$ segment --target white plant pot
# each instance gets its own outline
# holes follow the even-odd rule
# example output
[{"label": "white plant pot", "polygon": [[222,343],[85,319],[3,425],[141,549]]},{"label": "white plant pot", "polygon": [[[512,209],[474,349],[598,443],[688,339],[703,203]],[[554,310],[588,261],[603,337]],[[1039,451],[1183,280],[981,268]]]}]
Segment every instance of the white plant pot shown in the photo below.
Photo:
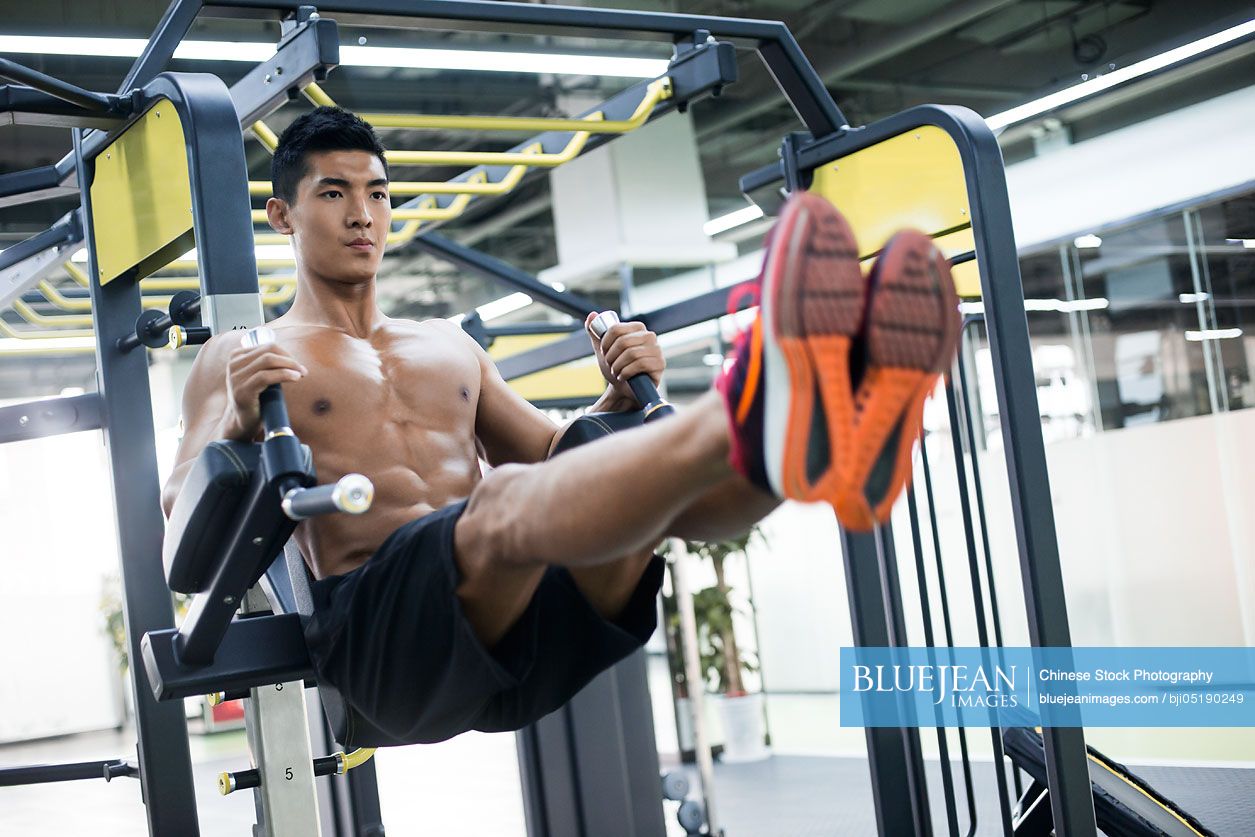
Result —
[{"label": "white plant pot", "polygon": [[748,762],[766,759],[772,754],[764,742],[765,736],[763,693],[754,693],[735,697],[723,695],[716,698],[724,739],[723,762]]}]

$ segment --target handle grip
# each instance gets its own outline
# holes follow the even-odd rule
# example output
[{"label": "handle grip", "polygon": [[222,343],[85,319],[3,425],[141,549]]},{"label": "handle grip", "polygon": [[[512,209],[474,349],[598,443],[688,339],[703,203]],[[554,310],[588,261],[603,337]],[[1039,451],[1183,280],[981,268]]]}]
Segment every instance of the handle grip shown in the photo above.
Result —
[{"label": "handle grip", "polygon": [[[292,435],[286,406],[279,384],[272,384],[262,391],[259,397],[262,421],[266,440],[282,435]],[[249,330],[244,337],[244,345],[250,348],[273,343],[276,339],[274,331],[267,327],[263,326]]]},{"label": "handle grip", "polygon": [[[648,422],[674,413],[674,407],[661,396],[652,379],[646,374],[640,373],[628,379],[627,383],[637,401],[644,411],[644,421]],[[620,322],[618,315],[613,311],[600,312],[590,325],[593,335],[600,339],[614,325]]]},{"label": "handle grip", "polygon": [[360,474],[347,474],[335,483],[309,488],[293,488],[284,495],[282,506],[284,512],[291,520],[301,520],[320,515],[337,512],[352,514],[361,514],[369,510],[373,501],[373,484],[368,478]]}]

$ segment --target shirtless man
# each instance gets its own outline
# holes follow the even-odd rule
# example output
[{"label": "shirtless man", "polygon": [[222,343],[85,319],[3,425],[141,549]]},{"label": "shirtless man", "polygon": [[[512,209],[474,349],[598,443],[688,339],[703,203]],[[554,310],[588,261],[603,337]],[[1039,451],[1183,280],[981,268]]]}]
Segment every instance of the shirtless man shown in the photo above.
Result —
[{"label": "shirtless man", "polygon": [[[318,108],[286,129],[274,155],[268,217],[275,230],[292,237],[299,287],[291,310],[271,323],[278,342],[249,349],[236,332],[217,335],[202,348],[187,382],[183,406],[186,430],[162,502],[168,515],[197,455],[211,439],[259,439],[259,392],[282,383],[293,430],[311,448],[321,484],[358,471],[373,480],[376,501],[364,516],[331,515],[303,522],[294,535],[316,578],[307,638],[318,675],[340,691],[352,709],[351,747],[437,741],[470,729],[514,730],[558,708],[594,676],[641,645],[655,628],[655,600],[663,569],[651,550],[664,536],[717,540],[742,532],[786,498],[832,501],[849,494],[847,470],[889,460],[891,475],[857,507],[864,516],[890,503],[905,481],[899,447],[913,438],[915,398],[952,354],[953,289],[912,328],[937,331],[910,390],[896,394],[897,412],[880,405],[898,431],[883,451],[836,461],[829,452],[850,441],[835,421],[853,421],[853,390],[832,402],[815,368],[833,352],[847,354],[864,317],[863,282],[849,229],[827,202],[809,197],[784,213],[787,247],[775,247],[766,273],[773,294],[810,297],[811,320],[792,307],[739,343],[736,361],[714,389],[673,417],[572,450],[545,463],[562,430],[508,387],[483,349],[456,326],[440,319],[419,323],[389,318],[376,306],[375,281],[391,219],[384,149],[368,124],[337,108]],[[616,411],[638,408],[626,380],[643,372],[659,382],[664,363],[655,336],[638,323],[620,323],[591,343],[609,387],[593,409]],[[931,271],[898,270],[893,281],[946,285],[943,262],[927,242],[913,239],[897,249]],[[864,378],[885,374],[871,359]],[[831,316],[835,297],[848,316]],[[493,468],[481,477],[481,457]]]}]

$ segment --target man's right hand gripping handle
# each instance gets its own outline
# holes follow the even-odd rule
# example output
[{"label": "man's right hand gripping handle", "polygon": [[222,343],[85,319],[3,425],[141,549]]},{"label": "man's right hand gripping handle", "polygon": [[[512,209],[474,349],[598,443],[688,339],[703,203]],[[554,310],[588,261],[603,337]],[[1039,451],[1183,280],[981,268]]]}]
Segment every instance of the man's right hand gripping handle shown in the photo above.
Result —
[{"label": "man's right hand gripping handle", "polygon": [[270,385],[295,382],[309,372],[292,354],[275,342],[254,345],[246,338],[229,355],[226,375],[227,405],[222,424],[222,438],[240,441],[250,441],[256,438],[261,428],[260,393]]}]

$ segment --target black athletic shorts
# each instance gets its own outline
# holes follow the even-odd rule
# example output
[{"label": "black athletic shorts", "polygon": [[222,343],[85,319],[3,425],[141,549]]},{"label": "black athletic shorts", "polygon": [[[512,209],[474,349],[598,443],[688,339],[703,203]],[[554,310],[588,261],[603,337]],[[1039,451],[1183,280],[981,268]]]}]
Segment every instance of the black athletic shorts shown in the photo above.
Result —
[{"label": "black athletic shorts", "polygon": [[313,612],[305,631],[317,675],[340,692],[350,710],[347,746],[384,746],[442,741],[469,730],[502,731],[519,729],[559,708],[602,671],[640,647],[656,628],[656,598],[663,576],[663,560],[653,557],[622,614],[613,622],[603,619],[580,593],[566,569],[549,567],[522,617],[490,652],[480,643],[467,620],[455,592],[460,579],[454,558],[453,529],[465,506],[464,500],[398,528],[366,563],[352,572],[312,582]]}]

